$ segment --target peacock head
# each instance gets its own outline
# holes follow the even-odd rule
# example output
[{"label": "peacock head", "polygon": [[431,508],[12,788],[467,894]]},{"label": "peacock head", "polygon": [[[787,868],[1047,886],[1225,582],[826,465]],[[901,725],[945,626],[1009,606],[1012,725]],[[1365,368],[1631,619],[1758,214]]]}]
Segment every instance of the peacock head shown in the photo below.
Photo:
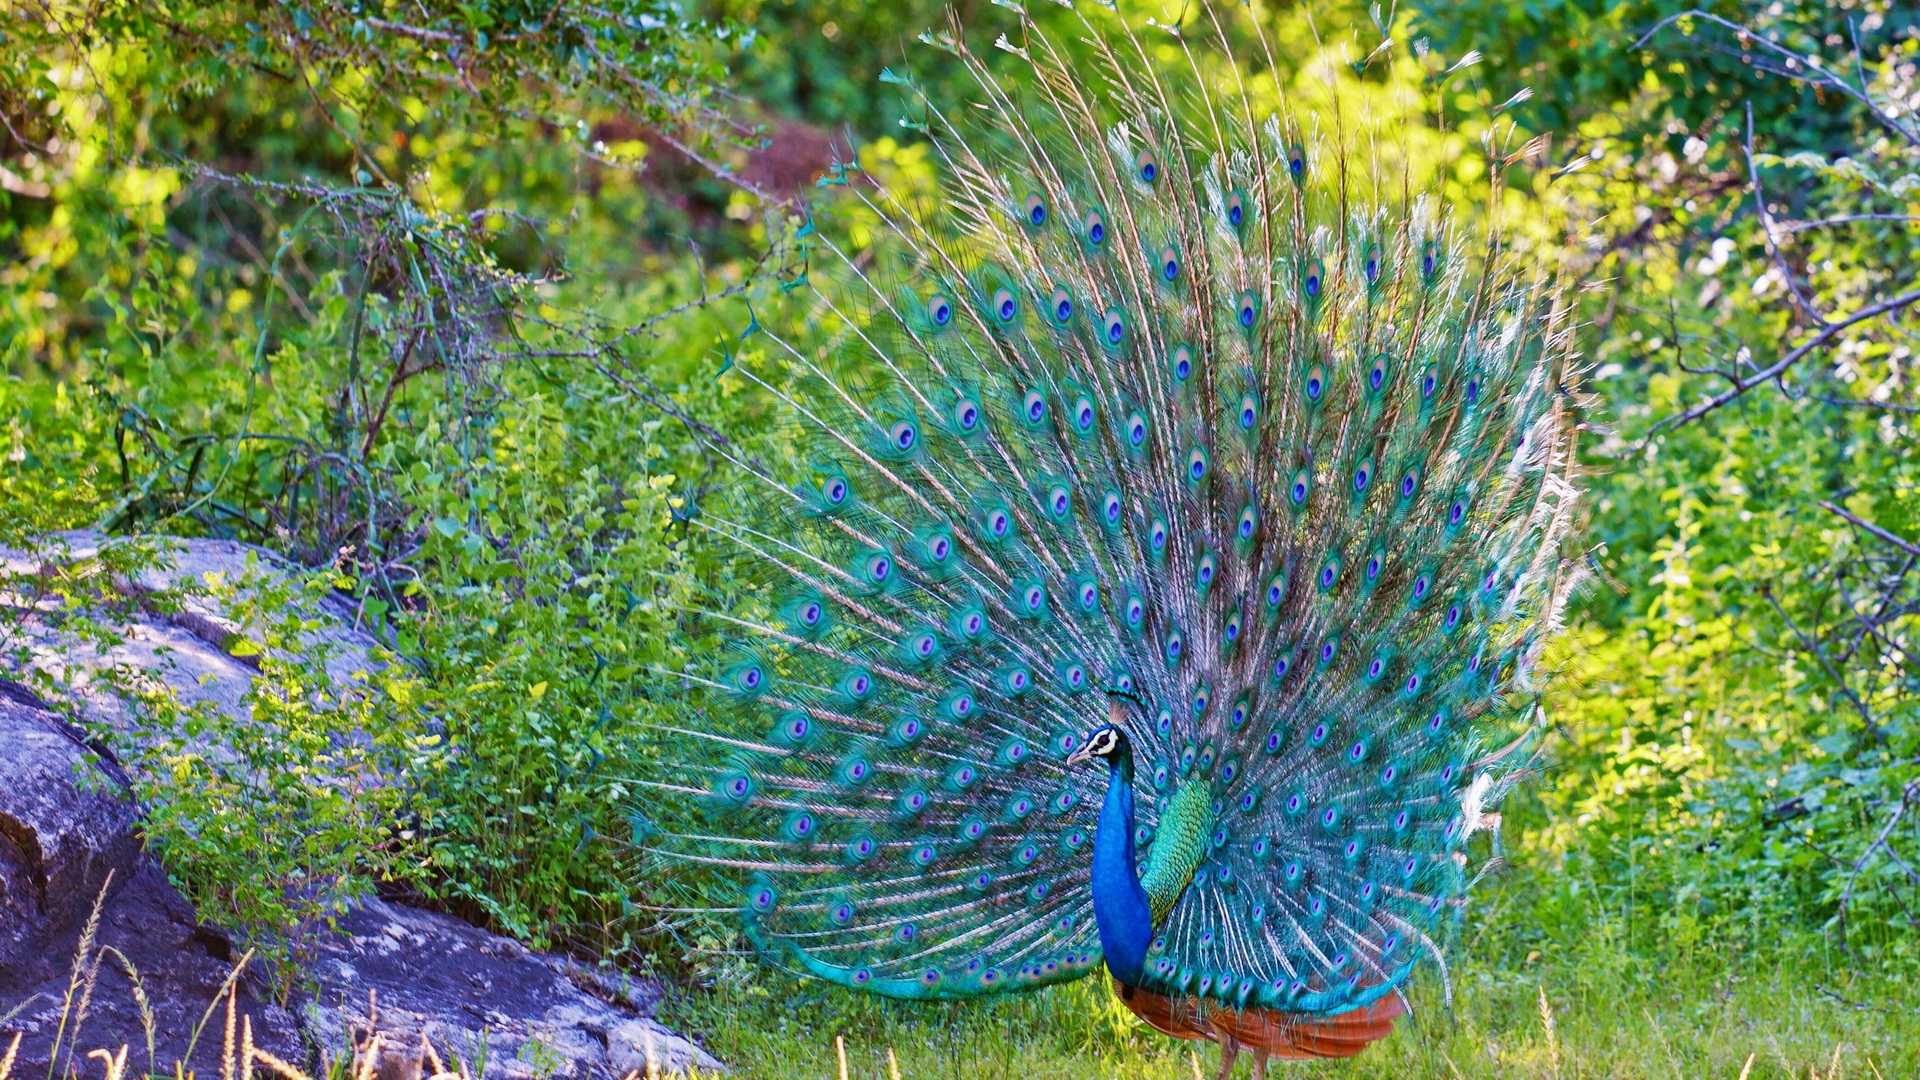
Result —
[{"label": "peacock head", "polygon": [[1123,730],[1112,723],[1103,723],[1090,731],[1080,747],[1067,758],[1066,765],[1072,766],[1099,759],[1110,764],[1117,762],[1122,756],[1130,756],[1130,744]]},{"label": "peacock head", "polygon": [[1108,721],[1093,728],[1075,751],[1065,761],[1069,767],[1098,759],[1113,767],[1131,763],[1131,745],[1120,723],[1126,713],[1126,702],[1131,699],[1131,695],[1110,691]]}]

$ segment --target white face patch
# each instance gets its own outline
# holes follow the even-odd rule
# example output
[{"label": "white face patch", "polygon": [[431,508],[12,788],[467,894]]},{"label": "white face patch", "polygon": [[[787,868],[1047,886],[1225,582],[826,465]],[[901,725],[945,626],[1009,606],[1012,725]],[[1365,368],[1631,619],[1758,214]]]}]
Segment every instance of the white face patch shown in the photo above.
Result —
[{"label": "white face patch", "polygon": [[1117,744],[1117,735],[1111,728],[1103,728],[1096,733],[1093,740],[1093,744],[1090,748],[1091,753],[1104,756],[1114,750]]}]

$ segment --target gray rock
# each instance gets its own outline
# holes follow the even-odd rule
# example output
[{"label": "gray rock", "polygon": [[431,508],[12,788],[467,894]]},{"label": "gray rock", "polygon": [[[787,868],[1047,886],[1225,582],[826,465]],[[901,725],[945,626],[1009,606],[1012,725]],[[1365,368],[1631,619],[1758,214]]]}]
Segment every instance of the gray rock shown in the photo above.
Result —
[{"label": "gray rock", "polygon": [[97,756],[81,735],[48,710],[36,696],[13,682],[0,682],[0,815],[0,970],[8,966],[8,958],[24,956],[34,942],[84,921],[110,873],[125,881],[137,867],[141,844],[133,830],[138,817],[119,778],[95,766]]},{"label": "gray rock", "polygon": [[[370,899],[338,920],[339,933],[324,940],[311,970],[322,986],[307,1007],[306,1020],[319,1045],[367,1048],[370,1030],[381,1034],[380,1075],[387,1080],[414,1080],[422,1074],[422,1035],[452,1070],[455,1057],[481,1080],[533,1080],[537,1078],[620,1078],[633,1071],[647,1075],[649,1046],[659,1074],[724,1072],[723,1066],[702,1049],[626,1005],[613,1004],[578,987],[566,962],[532,953],[510,940],[487,933],[448,916]],[[658,996],[649,987],[630,996],[645,1000]],[[370,998],[375,1004],[372,1024],[368,1023]]]},{"label": "gray rock", "polygon": [[[110,759],[20,685],[0,680],[0,908],[0,1018],[0,1033],[23,1035],[14,1075],[44,1075],[57,1038],[61,1039],[61,1068],[89,1065],[84,1054],[92,1048],[136,1047],[128,1062],[146,1072],[167,1072],[177,1059],[206,1076],[218,1073],[222,1033],[217,1029],[190,1049],[191,1034],[226,983],[235,962],[226,936],[198,922],[190,905],[140,849],[137,810],[125,797],[124,779]],[[301,1035],[296,1015],[263,999],[254,983],[241,981],[235,1007],[252,1018],[256,1043],[285,1057],[303,1056]],[[100,913],[88,951],[82,955],[79,943],[97,902]],[[150,1019],[153,1055],[146,1055]]]},{"label": "gray rock", "polygon": [[[234,655],[233,646],[242,639],[263,640],[262,630],[231,615],[228,599],[258,597],[263,590],[296,585],[299,569],[269,550],[229,540],[146,538],[162,550],[157,564],[128,579],[102,577],[97,586],[126,602],[132,613],[115,627],[123,640],[105,648],[66,629],[58,617],[30,617],[19,630],[32,667],[51,678],[86,715],[87,723],[126,730],[126,708],[106,676],[129,672],[148,689],[164,688],[187,707],[206,702],[228,715],[245,716],[244,698],[258,667],[252,656]],[[327,595],[305,612],[318,627],[302,636],[305,649],[322,660],[335,686],[350,686],[354,673],[378,671],[378,640],[358,627],[357,611],[342,598]],[[0,569],[15,575],[51,574],[59,570],[84,567],[115,541],[88,530],[51,535],[29,550],[0,548]]]}]

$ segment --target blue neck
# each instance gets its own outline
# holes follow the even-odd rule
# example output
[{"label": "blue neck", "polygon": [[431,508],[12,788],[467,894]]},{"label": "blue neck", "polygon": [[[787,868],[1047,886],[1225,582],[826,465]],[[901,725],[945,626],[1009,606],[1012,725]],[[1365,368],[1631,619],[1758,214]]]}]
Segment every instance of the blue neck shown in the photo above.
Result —
[{"label": "blue neck", "polygon": [[1134,800],[1131,789],[1133,770],[1130,754],[1121,753],[1110,764],[1109,785],[1098,821],[1094,844],[1091,883],[1093,908],[1107,967],[1121,983],[1136,987],[1144,982],[1144,960],[1153,932],[1150,906],[1136,871]]}]

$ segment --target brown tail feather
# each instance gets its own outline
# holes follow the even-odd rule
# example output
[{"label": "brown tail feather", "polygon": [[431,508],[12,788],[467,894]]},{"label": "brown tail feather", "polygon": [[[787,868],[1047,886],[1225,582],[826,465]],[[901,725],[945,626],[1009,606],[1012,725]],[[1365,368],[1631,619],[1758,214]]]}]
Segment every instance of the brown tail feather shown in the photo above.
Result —
[{"label": "brown tail feather", "polygon": [[1405,1013],[1404,1001],[1397,993],[1341,1014],[1319,1017],[1258,1008],[1236,1010],[1194,998],[1174,998],[1114,981],[1115,991],[1132,1012],[1154,1029],[1176,1038],[1218,1040],[1222,1032],[1255,1054],[1286,1060],[1351,1057],[1390,1033],[1394,1020]]}]

